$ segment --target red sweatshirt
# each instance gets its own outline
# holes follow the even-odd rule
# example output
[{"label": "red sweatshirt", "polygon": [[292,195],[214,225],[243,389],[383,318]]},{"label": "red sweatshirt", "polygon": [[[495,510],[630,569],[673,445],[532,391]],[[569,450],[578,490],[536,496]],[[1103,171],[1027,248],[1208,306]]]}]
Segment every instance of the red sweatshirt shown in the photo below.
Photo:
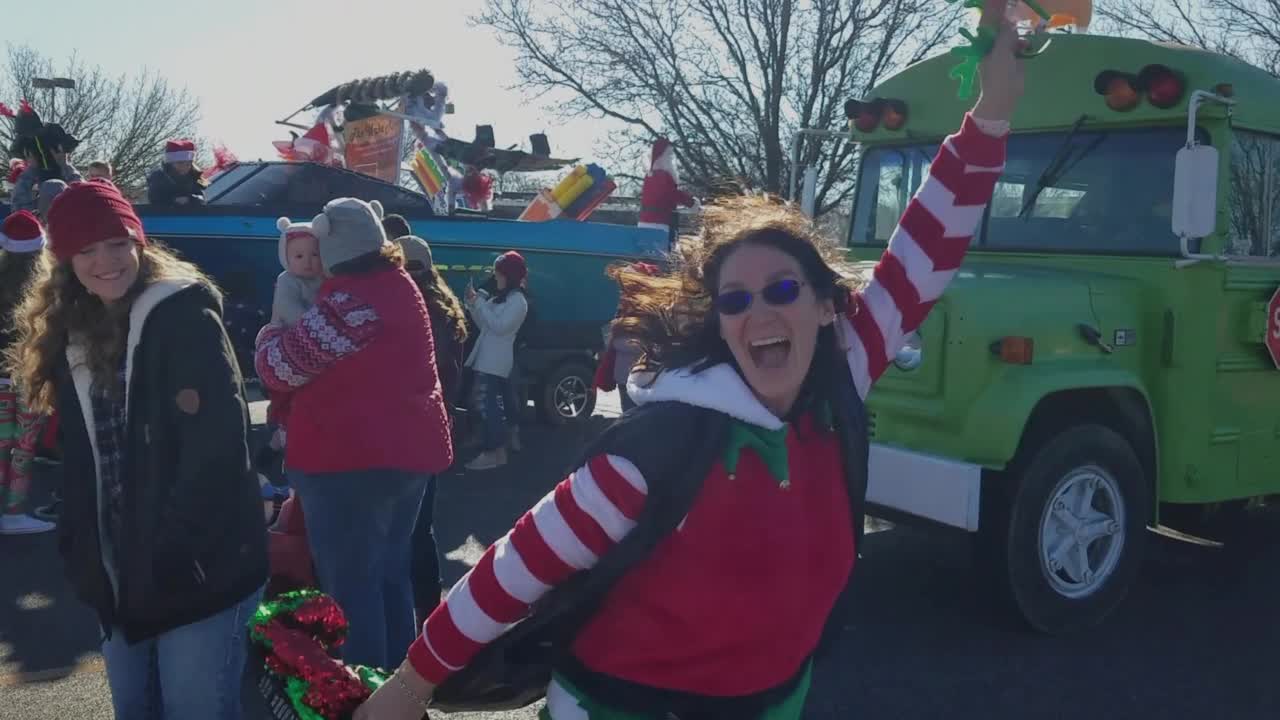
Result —
[{"label": "red sweatshirt", "polygon": [[[573,653],[590,670],[648,686],[726,697],[748,695],[778,686],[794,675],[816,647],[822,628],[852,569],[855,554],[847,493],[835,437],[813,429],[805,418],[789,427],[762,406],[735,370],[723,364],[694,375],[684,370],[665,372],[649,387],[631,387],[637,403],[673,400],[720,410],[743,422],[771,430],[785,429],[791,487],[783,489],[752,449],[743,450],[733,478],[717,463],[683,525],[617,585],[575,642]],[[492,546],[425,623],[424,632],[410,648],[409,661],[428,681],[438,684],[528,612],[531,603],[578,570],[589,568],[635,526],[646,497],[646,480],[626,457],[597,457],[568,477]],[[908,207],[869,284],[855,296],[849,316],[840,320],[852,346],[846,355],[855,384],[862,398],[888,365],[905,335],[918,327],[959,266],[1004,163],[1004,138],[986,134],[970,117],[960,131],[944,142],[926,181]]]}]

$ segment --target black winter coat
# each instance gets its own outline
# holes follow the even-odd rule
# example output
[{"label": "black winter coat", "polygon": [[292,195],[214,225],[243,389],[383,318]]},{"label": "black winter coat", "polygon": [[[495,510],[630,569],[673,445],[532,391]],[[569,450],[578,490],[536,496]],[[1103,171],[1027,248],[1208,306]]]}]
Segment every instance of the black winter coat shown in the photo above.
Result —
[{"label": "black winter coat", "polygon": [[150,174],[147,179],[148,202],[153,205],[177,205],[177,198],[184,197],[189,198],[188,204],[203,204],[205,199],[204,194],[205,185],[201,181],[201,175],[194,170],[182,176],[175,176],[163,166]]},{"label": "black winter coat", "polygon": [[59,526],[59,547],[70,580],[80,599],[96,610],[105,628],[120,627],[132,643],[211,616],[243,600],[265,583],[267,572],[265,525],[256,477],[251,469],[246,438],[249,421],[242,378],[221,320],[221,300],[214,289],[192,281],[166,281],[153,284],[135,301],[131,311],[127,364],[128,421],[125,452],[123,532],[116,549],[118,598],[104,568],[99,537],[99,493],[88,368],[79,361],[84,349],[73,344],[55,374],[64,478],[64,507]]}]

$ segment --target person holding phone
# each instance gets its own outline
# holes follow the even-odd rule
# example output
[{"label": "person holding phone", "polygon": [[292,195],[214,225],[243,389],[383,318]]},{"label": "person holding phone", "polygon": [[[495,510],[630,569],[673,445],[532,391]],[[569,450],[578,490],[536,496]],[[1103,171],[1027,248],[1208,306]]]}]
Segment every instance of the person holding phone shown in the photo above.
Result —
[{"label": "person holding phone", "polygon": [[507,463],[507,408],[508,384],[514,365],[514,349],[517,335],[528,314],[528,304],[523,286],[528,273],[524,257],[513,250],[501,255],[494,263],[495,292],[491,295],[481,293],[470,282],[465,292],[465,303],[480,331],[479,336],[465,365],[475,373],[473,388],[473,404],[481,418],[482,442],[480,454],[465,466],[469,470],[478,471],[494,469]]}]

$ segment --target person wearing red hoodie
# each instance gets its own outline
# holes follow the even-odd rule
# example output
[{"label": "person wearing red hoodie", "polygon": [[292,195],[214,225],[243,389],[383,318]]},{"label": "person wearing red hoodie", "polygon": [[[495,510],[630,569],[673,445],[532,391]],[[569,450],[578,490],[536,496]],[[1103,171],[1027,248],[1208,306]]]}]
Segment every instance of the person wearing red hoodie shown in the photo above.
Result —
[{"label": "person wearing red hoodie", "polygon": [[272,392],[292,394],[286,464],[289,481],[302,504],[310,547],[321,587],[341,604],[352,627],[342,650],[347,663],[386,667],[398,660],[415,635],[410,553],[410,539],[429,476],[445,470],[453,461],[449,420],[437,371],[429,313],[419,290],[404,269],[404,251],[385,237],[381,204],[341,197],[328,203],[312,222],[326,277],[314,304],[293,327],[266,326],[256,342],[255,365],[263,384]]},{"label": "person wearing red hoodie", "polygon": [[[618,326],[643,335],[646,358],[629,383],[638,407],[620,420],[607,440],[488,550],[432,614],[398,670],[354,715],[354,720],[407,720],[422,717],[434,691],[545,599],[553,606],[566,581],[602,561],[675,492],[668,456],[695,473],[692,504],[679,524],[615,582],[573,637],[553,669],[542,720],[629,720],[666,717],[800,720],[820,648],[842,631],[863,528],[869,445],[864,401],[907,334],[918,328],[958,269],[1003,169],[1010,119],[1024,86],[1015,30],[1004,22],[992,52],[982,65],[982,98],[942,146],[874,271],[864,279],[848,273],[842,253],[798,209],[760,197],[738,199],[707,209],[699,240],[681,244],[672,274],[657,279],[632,270],[620,276],[627,299]],[[1004,0],[988,0],[983,23],[999,23]]]}]

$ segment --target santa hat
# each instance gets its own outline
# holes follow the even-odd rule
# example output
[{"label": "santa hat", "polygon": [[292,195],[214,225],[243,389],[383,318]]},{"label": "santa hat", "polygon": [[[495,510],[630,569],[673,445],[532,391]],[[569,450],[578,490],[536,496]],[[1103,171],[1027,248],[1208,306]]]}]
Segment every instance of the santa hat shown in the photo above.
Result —
[{"label": "santa hat", "polygon": [[651,156],[651,163],[655,164],[659,162],[663,157],[672,147],[670,141],[665,138],[658,138],[653,145]]},{"label": "santa hat", "polygon": [[288,258],[287,247],[290,240],[303,236],[317,237],[311,222],[301,222],[295,223],[286,217],[280,217],[277,222],[277,226],[281,233],[279,240],[278,251],[280,263],[284,269],[288,269]]},{"label": "santa hat", "polygon": [[10,253],[29,253],[36,252],[45,247],[46,241],[45,234],[37,217],[29,211],[24,210],[10,214],[0,227],[0,249]]},{"label": "santa hat", "polygon": [[193,162],[195,158],[195,154],[196,148],[194,142],[187,140],[169,140],[165,146],[164,163],[169,164],[180,162]]}]

